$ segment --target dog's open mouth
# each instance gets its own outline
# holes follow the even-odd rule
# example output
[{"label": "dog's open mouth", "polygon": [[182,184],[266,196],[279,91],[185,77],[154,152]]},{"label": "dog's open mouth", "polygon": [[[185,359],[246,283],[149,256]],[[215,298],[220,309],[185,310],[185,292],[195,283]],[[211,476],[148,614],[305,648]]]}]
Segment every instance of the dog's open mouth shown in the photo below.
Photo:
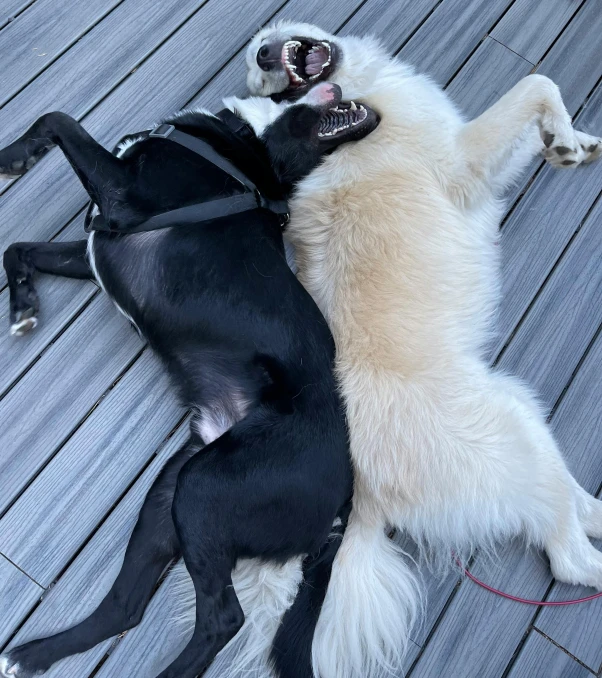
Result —
[{"label": "dog's open mouth", "polygon": [[333,137],[359,125],[366,121],[368,117],[368,110],[364,105],[351,102],[341,102],[335,107],[328,110],[322,117],[319,122],[318,135],[320,138],[329,137]]},{"label": "dog's open mouth", "polygon": [[283,45],[281,60],[289,78],[290,86],[295,87],[300,87],[315,83],[322,79],[326,79],[332,70],[335,54],[333,44],[327,41],[314,41],[303,38],[287,40]]}]

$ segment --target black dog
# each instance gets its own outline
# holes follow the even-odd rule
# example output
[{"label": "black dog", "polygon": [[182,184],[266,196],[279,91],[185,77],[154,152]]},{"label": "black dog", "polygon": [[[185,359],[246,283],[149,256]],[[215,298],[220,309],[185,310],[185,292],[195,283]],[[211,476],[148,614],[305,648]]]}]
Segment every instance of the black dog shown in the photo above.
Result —
[{"label": "black dog", "polygon": [[[10,176],[21,175],[55,144],[61,148],[93,201],[87,222],[98,230],[86,242],[13,244],[5,254],[13,329],[19,334],[35,326],[39,303],[32,280],[36,271],[76,278],[95,278],[165,363],[181,399],[193,411],[190,439],[166,464],[148,494],[129,543],[121,571],[105,599],[91,616],[67,631],[11,649],[0,660],[0,675],[30,678],[64,657],[79,652],[138,624],[158,580],[170,562],[182,555],[196,590],[196,626],[191,642],[161,677],[192,678],[204,672],[217,654],[241,628],[244,618],[230,575],[240,557],[281,563],[302,555],[304,581],[273,642],[272,657],[281,676],[311,676],[310,644],[338,544],[328,534],[344,529],[353,487],[344,415],[332,372],[335,345],[321,313],[286,265],[279,215],[293,184],[315,167],[323,153],[346,141],[363,137],[379,123],[373,111],[352,125],[336,122],[351,116],[338,87],[326,83],[286,110],[257,137],[206,113],[184,112],[168,120],[155,132],[126,137],[115,156],[98,145],[75,120],[59,112],[42,116],[21,138],[0,152],[0,172]],[[207,221],[202,210],[220,210],[229,215]],[[248,207],[249,185],[255,190],[255,210]],[[167,136],[175,131],[189,144],[176,143]],[[195,150],[196,139],[205,141],[206,154]]]}]

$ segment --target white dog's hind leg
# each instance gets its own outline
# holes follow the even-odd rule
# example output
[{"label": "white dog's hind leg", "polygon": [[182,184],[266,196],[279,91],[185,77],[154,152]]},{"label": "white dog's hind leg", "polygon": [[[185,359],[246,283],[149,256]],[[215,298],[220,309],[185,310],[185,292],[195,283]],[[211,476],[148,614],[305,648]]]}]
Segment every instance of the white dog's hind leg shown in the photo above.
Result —
[{"label": "white dog's hind leg", "polygon": [[555,531],[548,536],[544,545],[549,558],[552,573],[557,580],[576,585],[586,585],[602,591],[602,554],[592,546],[578,517],[574,506],[568,514],[558,515]]},{"label": "white dog's hind leg", "polygon": [[574,481],[577,504],[577,508],[579,520],[585,531],[588,537],[596,539],[602,538],[602,502],[582,488],[576,481]]},{"label": "white dog's hind leg", "polygon": [[523,519],[529,539],[543,545],[548,555],[552,572],[555,578],[566,583],[590,586],[602,591],[602,554],[593,547],[587,536],[599,535],[602,524],[601,503],[583,490],[570,473],[551,432],[531,395],[518,383],[511,379],[502,377],[499,384],[504,385],[510,398],[507,402],[513,406],[508,409],[506,426],[518,436],[520,453],[524,456],[521,470],[530,481],[525,485],[528,494]]},{"label": "white dog's hind leg", "polygon": [[[516,143],[524,136],[527,129],[535,123],[539,129],[540,136],[545,147],[544,156],[549,163],[558,168],[571,168],[597,159],[602,153],[602,139],[573,130],[571,119],[564,105],[558,88],[553,81],[545,76],[534,74],[523,79],[497,102],[480,116],[462,127],[457,138],[457,149],[462,162],[462,167],[455,179],[453,187],[455,192],[464,190],[465,197],[470,200],[473,193],[477,195],[483,184],[490,185],[495,182],[496,176],[505,170],[516,148]],[[538,144],[532,147],[535,152],[544,148]]]}]

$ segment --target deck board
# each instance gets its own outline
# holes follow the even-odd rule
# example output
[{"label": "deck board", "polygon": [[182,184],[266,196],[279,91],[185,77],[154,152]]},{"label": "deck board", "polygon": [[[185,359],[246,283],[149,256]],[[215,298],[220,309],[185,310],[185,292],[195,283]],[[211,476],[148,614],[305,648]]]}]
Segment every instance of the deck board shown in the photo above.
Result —
[{"label": "deck board", "polygon": [[461,4],[454,0],[443,0],[400,52],[401,58],[413,64],[419,72],[426,73],[441,85],[447,84],[485,37],[488,32],[512,2],[512,0],[464,0]]},{"label": "deck board", "polygon": [[[527,61],[491,38],[487,37],[453,80],[447,88],[447,92],[469,119],[479,116],[521,79],[530,73],[532,65]],[[496,72],[496,78],[492,81],[491,72]]]},{"label": "deck board", "polygon": [[531,632],[517,660],[507,678],[592,678],[592,674],[561,649],[556,646],[537,632]]},{"label": "deck board", "polygon": [[0,12],[0,29],[15,19],[16,16],[28,7],[32,5],[35,0],[4,0]]},{"label": "deck board", "polygon": [[42,596],[45,590],[11,563],[4,557],[0,555],[0,579],[2,586],[0,601],[0,617],[2,621],[0,628],[0,645],[6,643],[16,626],[27,612]]},{"label": "deck board", "polygon": [[145,351],[133,369],[129,370],[117,387],[109,393],[0,521],[0,551],[39,583],[47,587],[61,571],[92,530],[109,510],[173,428],[183,413],[177,405],[167,378],[157,360],[149,351]]},{"label": "deck board", "polygon": [[[51,49],[45,58],[30,55],[36,45],[22,39],[0,88],[10,100],[0,110],[0,144],[8,142],[43,111],[61,107],[76,117],[105,145],[111,145],[125,132],[144,127],[182,106],[201,105],[217,111],[225,94],[244,94],[244,47],[255,30],[268,20],[289,19],[316,23],[333,32],[375,34],[387,48],[449,86],[449,93],[468,116],[478,115],[534,67],[557,81],[579,129],[598,134],[602,131],[602,16],[596,0],[551,0],[536,6],[529,0],[346,0],[328,5],[318,0],[167,0],[97,0],[79,5],[65,21],[66,1],[37,0],[2,29],[7,16],[27,4],[24,0],[7,0],[0,11],[0,45],[12,45],[29,25],[28,41],[42,35]],[[5,505],[15,502],[0,522],[0,548],[15,564],[0,555],[0,610],[3,620],[0,647],[18,628],[15,643],[70,625],[94,608],[114,577],[145,488],[185,434],[184,426],[163,445],[181,416],[164,377],[147,350],[135,360],[143,345],[93,284],[40,276],[41,322],[36,331],[22,340],[0,336],[0,423],[3,433],[0,469],[9,468]],[[534,163],[509,196],[512,202],[522,196],[504,226],[502,238],[504,293],[500,315],[500,336],[491,351],[504,368],[518,373],[536,387],[548,407],[562,397],[552,423],[579,481],[595,493],[602,483],[599,410],[602,357],[600,279],[602,176],[600,165],[562,173]],[[602,665],[600,603],[540,613],[497,599],[452,573],[442,581],[426,573],[429,601],[424,628],[415,632],[406,665],[412,676],[466,678],[583,678],[591,672],[554,644],[560,644],[595,672]],[[80,239],[86,197],[66,163],[55,150],[24,178],[0,186],[1,235],[0,249],[17,239]],[[158,590],[139,629],[54,667],[47,675],[79,678],[127,675],[149,678],[179,646],[168,613],[175,604],[168,579]],[[493,584],[530,597],[544,596],[552,583],[546,559],[516,542],[501,548],[499,563],[476,558],[474,572]],[[0,273],[0,322],[8,323],[5,277]],[[583,593],[569,586],[552,586],[550,597],[567,597]],[[531,622],[552,640],[530,630]],[[221,676],[219,664],[207,676]]]},{"label": "deck board", "polygon": [[159,2],[152,0],[124,0],[102,21],[96,25],[63,56],[49,67],[27,87],[0,109],[0,144],[5,145],[21,134],[41,115],[53,110],[61,110],[79,120],[125,78],[163,41],[190,17],[206,0],[181,0],[177,3]]},{"label": "deck board", "polygon": [[548,0],[544,3],[535,3],[531,0],[517,0],[508,11],[491,33],[492,37],[509,48],[514,52],[532,63],[537,64],[574,15],[582,3],[574,0]]},{"label": "deck board", "polygon": [[551,408],[557,400],[602,322],[602,260],[591,253],[602,252],[602,200],[598,199],[592,211],[577,234],[568,251],[554,270],[535,303],[519,327],[503,358],[505,367],[512,373],[529,374],[529,383],[535,389],[546,408]]},{"label": "deck board", "polygon": [[363,5],[360,9],[343,28],[341,32],[342,35],[361,35],[370,34],[375,36],[381,41],[388,51],[393,52],[399,49],[400,45],[404,43],[437,5],[440,0],[399,0],[393,3],[386,0],[371,1]]},{"label": "deck board", "polygon": [[[142,346],[138,337],[130,331],[124,318],[115,313],[115,308],[108,298],[99,295],[98,301],[99,313],[94,304],[82,313],[80,321],[69,328],[57,343],[53,345],[0,402],[0,427],[2,431],[3,452],[0,464],[0,509],[4,510],[66,438],[103,394],[107,388],[125,370]],[[0,552],[4,545],[0,538]]]},{"label": "deck board", "polygon": [[75,11],[72,3],[49,0],[38,0],[31,8],[18,16],[0,32],[0,54],[2,54],[2,76],[0,88],[0,105],[5,104],[10,98],[50,64],[64,51],[117,5],[122,0],[87,0],[80,10]]},{"label": "deck board", "polygon": [[[576,479],[592,493],[599,493],[602,482],[602,459],[600,453],[600,446],[602,439],[602,419],[599,415],[599,407],[602,400],[602,335],[597,337],[594,345],[587,356],[558,411],[558,419],[572,423],[566,432],[559,426],[559,434],[564,445],[590,452],[585,457],[586,463],[577,469]],[[539,629],[574,655],[596,672],[602,670],[602,599],[584,604],[560,608],[548,608],[542,611],[535,623]],[[578,588],[555,583],[550,596],[551,600],[569,599],[591,595],[595,591],[587,588]],[[595,546],[601,548],[602,544],[598,541]],[[599,220],[598,229],[602,225]]]}]

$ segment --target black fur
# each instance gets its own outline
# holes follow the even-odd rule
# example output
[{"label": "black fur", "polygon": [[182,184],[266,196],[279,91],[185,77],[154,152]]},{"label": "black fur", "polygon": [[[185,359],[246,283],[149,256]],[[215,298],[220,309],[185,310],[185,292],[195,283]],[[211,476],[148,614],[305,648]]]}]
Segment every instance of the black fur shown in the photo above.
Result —
[{"label": "black fur", "polygon": [[[101,148],[76,121],[61,113],[41,117],[23,137],[0,153],[0,168],[17,173],[43,155],[52,144],[59,145],[115,234],[95,233],[92,247],[96,269],[104,288],[147,340],[167,368],[181,399],[194,413],[189,442],[170,459],[149,492],[132,535],[119,576],[98,609],[84,621],[65,632],[18,647],[5,655],[17,678],[35,676],[65,656],[82,651],[139,623],[160,574],[182,553],[197,593],[196,630],[187,648],[160,677],[189,678],[202,674],[243,623],[243,614],[231,584],[231,572],[239,557],[254,557],[281,562],[300,554],[308,554],[304,568],[307,579],[278,636],[274,651],[275,662],[285,678],[309,678],[311,641],[339,539],[328,540],[336,516],[346,521],[352,485],[345,420],[332,372],[335,345],[322,315],[286,264],[280,225],[272,214],[259,210],[209,222],[132,235],[117,232],[167,210],[237,192],[238,185],[194,153],[166,140],[144,138],[118,158]],[[247,174],[266,196],[281,200],[336,142],[320,142],[315,131],[321,110],[298,104],[267,129],[262,140],[239,138],[223,122],[203,114],[189,113],[167,120],[180,130],[204,139]],[[36,318],[38,305],[33,279],[36,270],[79,278],[92,276],[84,242],[60,244],[22,243],[10,246],[4,258],[11,298],[11,323]],[[213,442],[201,438],[208,418],[215,418],[226,431]]]}]

